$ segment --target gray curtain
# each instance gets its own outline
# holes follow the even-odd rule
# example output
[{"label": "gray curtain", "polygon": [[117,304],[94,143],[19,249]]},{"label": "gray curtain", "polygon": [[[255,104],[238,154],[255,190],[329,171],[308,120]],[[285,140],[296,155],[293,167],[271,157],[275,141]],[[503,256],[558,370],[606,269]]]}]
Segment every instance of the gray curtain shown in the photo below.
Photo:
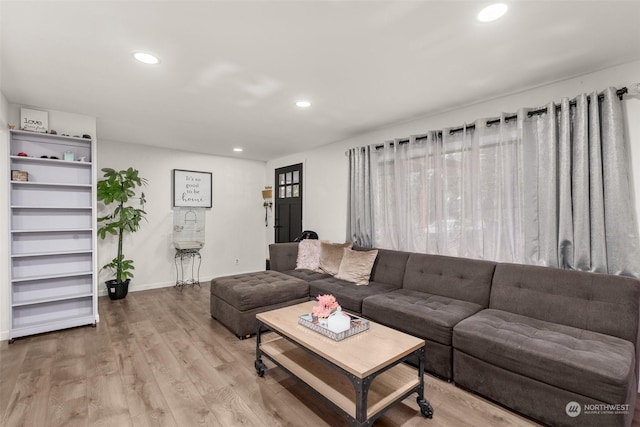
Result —
[{"label": "gray curtain", "polygon": [[636,276],[640,272],[637,222],[634,210],[628,147],[624,137],[622,106],[613,87],[603,92],[604,99],[599,103],[597,93],[579,95],[573,104],[566,98],[558,105],[548,104],[546,113],[529,117],[525,109],[519,115],[524,153],[523,169],[525,186],[525,201],[524,206],[526,262],[562,268]]},{"label": "gray curtain", "polygon": [[629,145],[625,138],[622,105],[614,87],[603,91],[601,101],[596,93],[580,95],[573,100],[563,99],[560,104],[548,103],[545,114],[522,108],[516,116],[504,114],[496,121],[477,120],[472,129],[433,131],[419,138],[410,137],[408,142],[388,141],[378,149],[374,146],[354,148],[348,151],[350,173],[348,237],[360,245],[548,266],[614,274],[640,276],[640,247],[632,186]]},{"label": "gray curtain", "polygon": [[373,230],[371,180],[371,151],[374,147],[367,146],[350,149],[347,153],[349,160],[349,181],[348,204],[347,239],[358,245],[368,247],[373,247]]},{"label": "gray curtain", "polygon": [[371,172],[373,200],[374,242],[376,247],[508,262],[523,262],[524,235],[521,218],[521,144],[517,137],[516,120],[508,121],[503,115],[497,125],[487,126],[485,120],[478,120],[472,125],[455,130],[431,131],[421,136],[411,136],[406,140],[388,141],[371,153]]}]

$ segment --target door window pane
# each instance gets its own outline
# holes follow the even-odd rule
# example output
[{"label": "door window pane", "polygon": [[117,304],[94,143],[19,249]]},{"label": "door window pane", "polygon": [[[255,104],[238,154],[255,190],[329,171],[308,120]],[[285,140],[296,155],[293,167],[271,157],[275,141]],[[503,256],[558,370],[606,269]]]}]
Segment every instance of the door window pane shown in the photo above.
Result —
[{"label": "door window pane", "polygon": [[292,197],[292,187],[293,186],[290,185],[286,186],[286,197]]},{"label": "door window pane", "polygon": [[279,174],[279,183],[280,185],[284,185],[285,183],[285,175],[286,174],[283,173]]},{"label": "door window pane", "polygon": [[285,187],[283,186],[281,187],[279,187],[279,198],[285,198]]},{"label": "door window pane", "polygon": [[299,197],[299,184],[294,184],[292,187],[292,196],[295,197]]},{"label": "door window pane", "polygon": [[291,184],[292,182],[292,174],[291,172],[287,172],[286,175],[286,184]]},{"label": "door window pane", "polygon": [[293,183],[299,183],[299,171],[293,171]]}]

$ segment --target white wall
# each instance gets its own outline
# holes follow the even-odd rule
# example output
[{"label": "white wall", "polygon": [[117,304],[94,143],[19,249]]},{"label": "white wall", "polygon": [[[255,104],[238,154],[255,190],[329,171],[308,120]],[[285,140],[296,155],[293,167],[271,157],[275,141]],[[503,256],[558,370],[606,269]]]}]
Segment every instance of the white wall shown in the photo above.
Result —
[{"label": "white wall", "polygon": [[[0,236],[3,243],[0,247],[0,269],[7,279],[0,282],[0,340],[8,339],[8,334],[10,326],[9,317],[9,265],[8,204],[8,183],[10,175],[8,169],[9,165],[7,145],[8,141],[7,124],[11,124],[18,128],[20,123],[20,109],[21,105],[8,103],[3,95],[0,104],[0,142],[2,146],[0,174],[0,204],[3,210],[0,223]],[[74,135],[89,134],[96,137],[96,121],[95,117],[46,109],[35,106],[23,106],[49,112],[49,129],[54,129],[60,134],[64,133]]]},{"label": "white wall", "polygon": [[[175,285],[176,277],[172,239],[173,218],[172,197],[172,169],[194,170],[212,173],[212,208],[206,211],[205,246],[200,252],[202,257],[200,276],[202,282],[217,276],[264,269],[264,211],[262,207],[261,191],[264,186],[265,163],[193,153],[141,145],[121,143],[112,141],[101,141],[98,147],[98,169],[109,167],[119,170],[133,167],[139,170],[141,176],[148,180],[148,186],[143,189],[147,200],[145,207],[147,221],[143,221],[139,231],[124,238],[124,252],[126,257],[135,261],[134,277],[130,286],[130,291]],[[98,263],[101,267],[115,257],[118,239],[114,238],[99,241]],[[111,278],[107,270],[100,274],[99,289],[103,295],[105,290],[101,283]]]},{"label": "white wall", "polygon": [[[559,101],[564,97],[572,98],[580,93],[598,91],[610,86],[621,87],[640,82],[640,61],[630,63],[533,89],[488,100],[428,117],[385,128],[339,142],[326,145],[313,150],[290,155],[267,162],[266,181],[273,185],[274,169],[281,167],[302,162],[304,166],[303,228],[317,231],[320,238],[335,241],[343,241],[346,237],[348,162],[345,151],[354,147],[380,143],[386,140],[405,137],[427,131],[456,126],[482,118],[498,116],[502,112],[514,112],[521,107],[545,106],[550,101]],[[626,96],[623,103],[625,108],[628,125],[628,133],[632,150],[632,162],[634,173],[636,200],[640,202],[640,119],[640,98]],[[273,243],[273,228],[266,231],[266,243]]]}]

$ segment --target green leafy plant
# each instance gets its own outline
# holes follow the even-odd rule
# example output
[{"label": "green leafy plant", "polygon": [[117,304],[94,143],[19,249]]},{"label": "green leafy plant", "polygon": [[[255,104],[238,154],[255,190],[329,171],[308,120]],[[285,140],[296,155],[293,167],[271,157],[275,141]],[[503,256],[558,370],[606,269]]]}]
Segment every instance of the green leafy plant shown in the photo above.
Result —
[{"label": "green leafy plant", "polygon": [[[99,227],[97,231],[100,238],[104,239],[109,235],[118,235],[118,241],[117,256],[109,263],[101,268],[110,270],[119,284],[133,277],[134,264],[132,260],[126,259],[123,253],[123,236],[125,232],[136,232],[140,227],[140,223],[145,217],[144,205],[146,201],[144,192],[140,192],[139,197],[136,193],[136,189],[147,184],[147,180],[138,176],[138,170],[131,168],[118,171],[110,168],[103,168],[103,179],[97,182],[97,199],[107,206],[115,205],[112,211],[108,215],[98,218]],[[140,207],[131,206],[133,199],[137,201]]]}]

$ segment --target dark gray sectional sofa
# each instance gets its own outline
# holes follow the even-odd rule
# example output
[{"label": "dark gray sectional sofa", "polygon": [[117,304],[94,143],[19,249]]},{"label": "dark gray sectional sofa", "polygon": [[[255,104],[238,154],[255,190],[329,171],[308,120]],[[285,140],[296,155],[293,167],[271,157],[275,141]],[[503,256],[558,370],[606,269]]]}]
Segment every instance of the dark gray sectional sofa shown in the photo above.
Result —
[{"label": "dark gray sectional sofa", "polygon": [[539,421],[554,426],[630,426],[633,418],[638,386],[638,323],[640,316],[640,280],[624,277],[538,267],[379,249],[369,285],[359,286],[322,273],[296,269],[297,243],[270,245],[270,268],[308,281],[310,298],[327,293],[333,294],[344,308],[375,321],[425,339],[427,371]]}]

